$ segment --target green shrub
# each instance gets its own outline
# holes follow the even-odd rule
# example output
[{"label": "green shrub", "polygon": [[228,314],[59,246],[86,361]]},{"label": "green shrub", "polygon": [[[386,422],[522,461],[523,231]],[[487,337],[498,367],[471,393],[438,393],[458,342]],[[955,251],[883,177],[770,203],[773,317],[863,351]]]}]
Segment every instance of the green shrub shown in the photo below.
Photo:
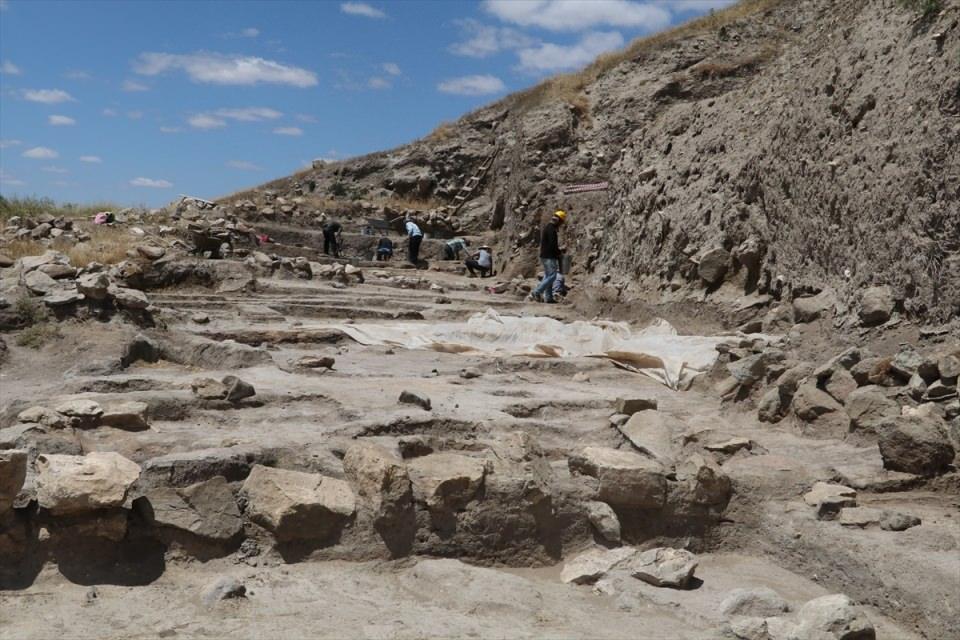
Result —
[{"label": "green shrub", "polygon": [[35,324],[21,331],[16,339],[16,344],[20,346],[34,349],[38,349],[61,336],[60,331],[57,325],[52,323],[44,322],[45,323]]},{"label": "green shrub", "polygon": [[906,8],[920,14],[925,17],[929,16],[940,11],[943,7],[943,0],[900,0],[900,4]]},{"label": "green shrub", "polygon": [[25,295],[16,300],[15,309],[17,313],[25,322],[27,326],[36,325],[46,321],[49,317],[46,307],[38,300],[29,296]]}]

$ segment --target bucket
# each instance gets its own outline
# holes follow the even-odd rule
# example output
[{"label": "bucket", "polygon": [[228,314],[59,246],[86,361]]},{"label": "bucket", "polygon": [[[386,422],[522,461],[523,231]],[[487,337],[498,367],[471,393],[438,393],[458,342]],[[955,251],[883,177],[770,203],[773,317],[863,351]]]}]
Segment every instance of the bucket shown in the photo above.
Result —
[{"label": "bucket", "polygon": [[572,267],[572,256],[568,254],[564,254],[561,258],[560,263],[560,272],[563,274],[569,274]]}]

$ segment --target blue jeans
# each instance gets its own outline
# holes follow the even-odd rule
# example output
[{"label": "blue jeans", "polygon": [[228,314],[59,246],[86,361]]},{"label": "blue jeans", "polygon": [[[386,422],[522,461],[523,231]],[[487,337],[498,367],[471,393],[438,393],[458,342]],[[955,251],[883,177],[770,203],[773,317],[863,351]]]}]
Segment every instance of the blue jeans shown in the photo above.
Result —
[{"label": "blue jeans", "polygon": [[547,302],[553,299],[553,287],[559,268],[559,260],[550,258],[541,258],[541,263],[544,269],[544,276],[540,283],[533,293],[535,295],[542,295]]}]

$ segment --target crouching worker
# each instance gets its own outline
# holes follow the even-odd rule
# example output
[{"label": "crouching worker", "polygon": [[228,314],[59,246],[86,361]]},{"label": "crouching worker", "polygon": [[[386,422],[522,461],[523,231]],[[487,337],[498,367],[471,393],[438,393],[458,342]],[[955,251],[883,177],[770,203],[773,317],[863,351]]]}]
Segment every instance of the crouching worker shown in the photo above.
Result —
[{"label": "crouching worker", "polygon": [[394,247],[393,241],[389,238],[383,235],[378,242],[375,255],[376,261],[386,261],[391,259],[393,255]]},{"label": "crouching worker", "polygon": [[479,248],[478,253],[465,261],[465,265],[468,270],[471,277],[475,277],[478,270],[481,277],[487,277],[492,275],[492,254],[489,246],[484,245]]},{"label": "crouching worker", "polygon": [[459,260],[461,252],[466,250],[469,245],[469,241],[463,238],[458,237],[446,242],[444,246],[444,260]]}]

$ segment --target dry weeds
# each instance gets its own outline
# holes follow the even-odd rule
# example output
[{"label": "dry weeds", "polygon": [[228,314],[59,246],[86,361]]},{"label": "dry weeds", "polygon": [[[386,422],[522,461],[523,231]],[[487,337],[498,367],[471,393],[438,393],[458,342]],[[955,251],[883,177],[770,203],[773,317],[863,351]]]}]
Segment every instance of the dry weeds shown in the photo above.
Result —
[{"label": "dry weeds", "polygon": [[56,239],[49,246],[36,240],[15,240],[2,247],[1,252],[13,259],[34,255],[40,255],[51,249],[65,254],[73,266],[81,267],[95,261],[105,264],[114,264],[127,259],[127,251],[135,246],[140,239],[131,233],[128,227],[91,225],[91,229],[86,229],[91,237],[89,241],[74,244],[62,239]]}]

